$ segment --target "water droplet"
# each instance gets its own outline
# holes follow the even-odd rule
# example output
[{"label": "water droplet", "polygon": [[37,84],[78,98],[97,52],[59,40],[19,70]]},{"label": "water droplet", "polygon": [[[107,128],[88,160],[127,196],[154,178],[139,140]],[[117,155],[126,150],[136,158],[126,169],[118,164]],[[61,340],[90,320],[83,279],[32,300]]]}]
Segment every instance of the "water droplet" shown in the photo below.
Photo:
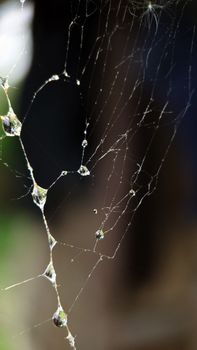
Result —
[{"label": "water droplet", "polygon": [[100,229],[96,231],[95,235],[97,240],[101,240],[104,239],[104,233],[102,229]]},{"label": "water droplet", "polygon": [[82,176],[89,176],[90,174],[90,172],[86,166],[82,165],[81,165],[78,171],[78,173]]},{"label": "water droplet", "polygon": [[6,77],[7,78],[0,77],[0,84],[5,91],[7,91],[9,87],[8,78]]},{"label": "water droplet", "polygon": [[66,327],[67,323],[67,316],[62,307],[60,306],[59,306],[55,313],[54,313],[52,318],[54,323],[56,326],[61,328],[62,327]]},{"label": "water droplet", "polygon": [[76,82],[76,83],[79,87],[80,84],[80,80],[77,79]]},{"label": "water droplet", "polygon": [[66,171],[62,171],[61,175],[64,176],[66,176],[68,173],[68,171],[64,170]]},{"label": "water droplet", "polygon": [[63,74],[65,75],[65,77],[69,78],[71,76],[67,73],[66,69]]},{"label": "water droplet", "polygon": [[136,194],[136,193],[132,188],[129,192],[129,194],[131,194],[133,196],[137,195]]},{"label": "water droplet", "polygon": [[48,239],[50,250],[52,250],[57,243],[57,242],[54,237],[50,234],[48,237]]},{"label": "water droplet", "polygon": [[3,129],[6,135],[9,136],[20,136],[22,124],[21,123],[13,111],[12,110],[5,116],[1,116]]},{"label": "water droplet", "polygon": [[99,212],[98,211],[95,207],[93,210],[93,211],[95,215]]},{"label": "water droplet", "polygon": [[43,276],[47,278],[49,280],[50,280],[51,283],[54,284],[56,283],[56,274],[53,264],[50,262],[43,274]]},{"label": "water droplet", "polygon": [[39,186],[35,183],[34,186],[32,193],[32,196],[34,203],[42,209],[43,209],[46,202],[47,196],[47,192],[48,190],[43,188]]},{"label": "water droplet", "polygon": [[67,339],[69,343],[72,348],[75,348],[75,339],[71,333],[70,334],[70,330],[66,338]]},{"label": "water droplet", "polygon": [[58,80],[59,80],[59,76],[57,75],[53,75],[51,78],[51,80],[55,80],[53,81]]},{"label": "water droplet", "polygon": [[88,143],[88,142],[85,138],[82,142],[82,146],[83,148],[87,147]]}]

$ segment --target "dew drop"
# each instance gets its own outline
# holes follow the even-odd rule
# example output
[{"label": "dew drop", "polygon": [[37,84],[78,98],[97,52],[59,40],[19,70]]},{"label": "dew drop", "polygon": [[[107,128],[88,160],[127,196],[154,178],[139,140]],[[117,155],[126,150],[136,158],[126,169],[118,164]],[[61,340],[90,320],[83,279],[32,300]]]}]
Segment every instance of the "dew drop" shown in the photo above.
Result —
[{"label": "dew drop", "polygon": [[75,348],[75,339],[71,333],[70,334],[70,330],[66,338],[68,341],[71,347]]},{"label": "dew drop", "polygon": [[104,233],[102,229],[100,229],[96,231],[95,235],[97,240],[101,240],[104,239]]},{"label": "dew drop", "polygon": [[57,242],[54,237],[50,234],[48,237],[48,239],[50,250],[52,250],[55,246],[57,243]]},{"label": "dew drop", "polygon": [[61,328],[62,327],[66,327],[67,323],[67,316],[62,307],[60,306],[59,306],[55,313],[54,313],[52,318],[54,323],[56,326]]},{"label": "dew drop", "polygon": [[43,276],[47,278],[52,284],[55,284],[56,282],[56,274],[53,264],[50,262],[43,274]]},{"label": "dew drop", "polygon": [[65,69],[64,73],[65,77],[70,78],[70,76]]},{"label": "dew drop", "polygon": [[5,91],[7,91],[9,87],[8,78],[6,77],[7,78],[0,77],[0,84]]},{"label": "dew drop", "polygon": [[85,138],[82,142],[82,146],[83,148],[87,147],[88,143],[88,142]]},{"label": "dew drop", "polygon": [[59,80],[59,76],[58,75],[54,75],[51,77],[52,78],[50,79],[55,81],[56,79],[56,81]]},{"label": "dew drop", "polygon": [[6,135],[9,136],[13,137],[14,136],[20,136],[22,124],[21,123],[13,111],[12,110],[5,116],[1,116],[3,129]]},{"label": "dew drop", "polygon": [[78,173],[82,176],[89,176],[90,174],[90,172],[86,166],[82,165],[81,165],[78,171]]},{"label": "dew drop", "polygon": [[132,188],[129,192],[129,194],[131,194],[133,196],[137,195],[136,194],[136,193]]},{"label": "dew drop", "polygon": [[32,193],[32,196],[34,203],[42,209],[43,209],[46,202],[47,196],[47,192],[48,190],[43,188],[39,186],[35,183],[34,186]]},{"label": "dew drop", "polygon": [[66,176],[68,173],[68,171],[64,170],[66,171],[62,171],[61,176]]},{"label": "dew drop", "polygon": [[98,211],[95,207],[93,210],[93,211],[95,215],[99,212]]}]

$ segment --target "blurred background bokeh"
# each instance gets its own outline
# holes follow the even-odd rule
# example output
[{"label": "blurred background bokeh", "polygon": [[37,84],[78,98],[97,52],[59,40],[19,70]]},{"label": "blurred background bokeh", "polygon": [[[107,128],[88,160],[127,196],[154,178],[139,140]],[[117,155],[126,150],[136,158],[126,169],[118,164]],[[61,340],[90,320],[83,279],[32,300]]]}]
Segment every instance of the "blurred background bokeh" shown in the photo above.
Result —
[{"label": "blurred background bokeh", "polygon": [[[173,64],[162,70],[155,94],[155,109],[160,111],[169,92],[170,108],[179,114],[188,103],[188,69],[192,66],[191,87],[194,92],[191,106],[179,126],[178,131],[160,173],[156,191],[146,199],[136,212],[134,219],[115,259],[101,264],[87,283],[69,318],[70,325],[79,349],[114,350],[196,350],[197,346],[197,180],[196,152],[197,147],[196,128],[196,67],[197,57],[196,36],[192,33],[196,22],[197,3],[189,1],[185,8],[182,0],[175,10],[170,8],[162,19],[157,35],[163,37],[173,17],[182,18],[174,40]],[[90,75],[80,88],[72,81],[63,79],[45,87],[29,109],[30,102],[36,90],[51,76],[62,72],[65,61],[68,28],[79,1],[67,2],[62,0],[43,2],[37,0],[25,2],[23,8],[20,1],[0,1],[0,77],[9,76],[9,94],[12,105],[22,122],[27,115],[23,126],[22,137],[31,164],[35,172],[35,177],[40,186],[48,188],[63,169],[78,169],[81,157],[81,144],[86,116],[86,92],[90,83]],[[49,256],[45,230],[39,210],[33,205],[30,193],[31,184],[18,140],[14,138],[7,138],[0,142],[0,288],[41,274],[48,264]],[[31,282],[9,290],[0,292],[0,350],[35,350],[69,349],[64,330],[58,329],[49,321],[56,308],[55,292],[49,282],[43,278],[36,278]],[[103,216],[101,209],[106,190],[105,172],[111,171],[113,161],[102,163],[96,176],[89,179],[73,176],[61,179],[49,193],[46,208],[46,213],[51,232],[58,241],[70,243],[76,247],[94,247],[94,234]],[[69,308],[97,260],[94,254],[79,254],[77,249],[58,245],[54,253],[60,294],[65,310]],[[170,143],[169,130],[163,126],[144,167],[150,172],[160,164],[165,150]],[[84,49],[81,59],[82,63],[87,61],[89,47],[95,39],[96,23],[95,3],[99,8],[100,1],[90,1],[91,12],[84,35]],[[72,37],[72,44],[69,50],[69,72],[74,79],[79,55],[79,32]],[[151,138],[145,127],[135,141],[135,156],[140,158],[147,148],[146,140]],[[122,233],[121,225],[111,237],[100,244],[106,254],[112,254]],[[104,113],[100,123],[92,132],[94,136],[87,152],[87,159],[99,141],[99,129],[103,129],[110,117]],[[111,46],[116,48],[114,54],[109,50],[112,63],[119,59],[121,43],[128,35],[128,28],[121,31]],[[151,62],[148,74],[154,76],[163,44],[157,39],[154,43],[156,53]],[[150,81],[145,80],[139,113],[143,114],[150,96]],[[135,99],[127,107],[116,132],[121,132],[127,125],[135,103]],[[105,15],[110,3],[112,13],[110,26],[113,28],[119,3],[115,1],[101,1],[106,7]],[[6,114],[7,103],[3,89],[0,93],[0,115]],[[122,88],[121,83],[117,87],[117,93],[109,103],[106,113],[111,114],[111,107]],[[138,33],[136,23],[128,39],[131,46]],[[132,210],[128,210],[121,223],[125,229],[126,223],[131,221]],[[108,201],[112,198],[117,184],[112,176]],[[133,150],[128,156],[126,175],[133,166]],[[90,93],[90,105],[95,103],[96,95],[96,82]],[[105,71],[106,86],[112,86],[111,71]],[[107,97],[103,96],[98,102],[98,111],[102,110]],[[172,80],[172,91],[167,87],[166,76]],[[128,5],[128,1],[119,1],[123,9]],[[136,77],[134,72],[127,79],[135,82]],[[158,117],[157,111],[151,122]],[[129,97],[125,91],[125,102]],[[193,40],[193,50],[191,55],[192,36]],[[122,77],[126,74],[123,66]],[[99,211],[95,216],[94,207]],[[83,17],[83,8],[79,9]],[[163,90],[168,90],[164,97]]]}]

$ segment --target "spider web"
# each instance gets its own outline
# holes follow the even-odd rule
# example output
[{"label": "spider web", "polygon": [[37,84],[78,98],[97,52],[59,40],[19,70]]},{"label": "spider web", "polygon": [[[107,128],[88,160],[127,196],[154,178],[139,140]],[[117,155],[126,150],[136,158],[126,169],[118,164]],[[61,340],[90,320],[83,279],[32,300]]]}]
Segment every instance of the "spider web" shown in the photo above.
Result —
[{"label": "spider web", "polygon": [[[96,280],[96,275],[108,267],[113,260],[116,265],[125,236],[131,233],[134,215],[145,199],[156,190],[160,173],[178,129],[190,106],[193,92],[191,61],[196,28],[190,27],[188,44],[185,48],[188,60],[184,66],[177,67],[178,44],[184,33],[183,20],[188,1],[158,1],[154,3],[149,1],[76,0],[68,2],[67,9],[70,18],[65,29],[66,41],[64,64],[61,71],[56,71],[41,82],[32,95],[26,97],[26,110],[23,116],[17,116],[10,99],[9,75],[0,81],[8,106],[8,112],[2,117],[1,162],[12,172],[21,176],[27,190],[23,195],[31,199],[40,212],[46,233],[49,260],[43,269],[21,281],[9,285],[1,289],[2,294],[14,289],[21,289],[23,285],[30,285],[33,289],[35,281],[45,279],[48,283],[47,288],[55,291],[56,306],[48,318],[39,320],[33,325],[17,333],[17,338],[36,329],[42,331],[46,323],[54,323],[59,328],[63,328],[63,348],[80,349],[80,325],[76,326],[71,317],[83,297],[84,293],[88,293],[88,285]],[[8,138],[13,136],[18,140],[26,164],[27,174],[22,176],[20,171],[13,170],[4,157],[4,150]],[[177,75],[182,69],[184,98],[177,105]],[[63,233],[57,234],[53,221],[56,216],[62,225]],[[66,232],[64,220],[72,220],[72,233]],[[63,112],[58,107],[62,100],[66,101],[62,108],[68,108],[68,112]],[[83,262],[84,270],[81,277],[76,271]],[[45,148],[47,137],[52,140],[50,149]],[[39,164],[33,152],[42,152]],[[22,0],[19,15],[27,4]],[[86,349],[90,332],[87,328],[86,345]],[[67,267],[62,268],[62,259],[66,261]],[[54,163],[57,153],[63,155]],[[62,196],[63,187],[68,192]],[[53,101],[49,102],[52,93]],[[39,119],[42,113],[43,121]],[[53,205],[47,203],[55,201]],[[50,332],[55,332],[53,327]]]}]

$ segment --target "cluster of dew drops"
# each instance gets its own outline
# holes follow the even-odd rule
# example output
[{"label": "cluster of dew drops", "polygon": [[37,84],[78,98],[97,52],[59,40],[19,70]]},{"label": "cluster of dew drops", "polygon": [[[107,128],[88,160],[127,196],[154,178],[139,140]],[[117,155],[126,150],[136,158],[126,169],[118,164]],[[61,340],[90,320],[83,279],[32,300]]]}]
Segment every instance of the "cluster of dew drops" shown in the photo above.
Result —
[{"label": "cluster of dew drops", "polygon": [[[54,185],[61,176],[68,175],[69,171],[62,171],[60,175],[52,185],[47,189],[43,188],[37,184],[34,177],[34,173],[25,150],[21,137],[21,132],[23,124],[21,122],[18,118],[13,109],[10,100],[8,92],[10,86],[7,78],[0,78],[0,84],[4,91],[7,100],[8,106],[8,110],[7,114],[0,117],[2,123],[2,127],[4,134],[1,138],[2,141],[6,137],[18,137],[27,166],[31,177],[32,183],[32,189],[31,193],[34,204],[35,204],[40,208],[46,230],[50,255],[50,260],[48,265],[45,271],[38,277],[44,277],[48,279],[51,283],[55,290],[58,304],[57,309],[53,315],[52,319],[55,325],[60,328],[65,327],[67,330],[67,334],[66,338],[73,349],[76,349],[75,340],[69,329],[67,319],[67,315],[63,308],[61,304],[60,298],[56,281],[56,273],[53,262],[53,256],[52,252],[57,242],[53,236],[51,235],[45,215],[44,209],[47,198],[47,194],[49,189]],[[90,172],[86,166],[81,163],[80,168],[76,171],[71,171],[69,173],[77,172],[81,176],[89,176]],[[88,144],[86,137],[86,131],[84,131],[85,137],[82,143],[83,154]],[[99,237],[98,232],[95,233],[96,239],[100,239],[104,237]]]},{"label": "cluster of dew drops", "polygon": [[[57,301],[57,308],[52,317],[52,319],[55,325],[60,328],[65,327],[67,331],[67,335],[66,338],[72,348],[76,350],[75,339],[70,330],[68,324],[68,316],[61,304],[56,278],[56,273],[53,261],[53,249],[58,242],[55,239],[50,232],[47,220],[45,216],[45,206],[49,189],[55,185],[59,178],[69,174],[78,173],[80,176],[85,177],[90,175],[90,171],[84,163],[83,164],[84,158],[85,150],[88,145],[87,136],[87,131],[89,124],[86,122],[84,133],[84,137],[81,144],[82,148],[82,153],[81,162],[78,170],[71,171],[63,170],[54,182],[47,189],[40,186],[36,181],[34,175],[34,171],[30,163],[21,137],[21,133],[23,125],[13,110],[8,93],[9,87],[8,78],[4,78],[0,77],[0,85],[4,92],[8,103],[8,111],[6,115],[0,116],[0,118],[4,135],[0,137],[0,141],[7,137],[18,137],[21,147],[32,182],[31,196],[34,203],[40,209],[45,227],[47,235],[50,258],[48,265],[43,273],[36,277],[45,277],[50,281],[55,290]],[[103,225],[95,232],[95,237],[96,241],[92,252],[98,253],[99,259],[92,271],[93,272],[100,261],[105,257],[109,259],[113,259],[114,255],[112,257],[106,256],[100,253],[96,252],[97,243],[105,238],[105,233],[103,229]],[[54,80],[59,80],[59,75],[54,75],[46,81],[44,85]],[[2,290],[7,290],[21,283],[17,283]],[[132,189],[129,194],[135,195]],[[94,213],[97,214],[97,209],[93,209]],[[22,283],[25,283],[33,278],[30,278]],[[84,251],[91,251],[87,249]]]},{"label": "cluster of dew drops", "polygon": [[[57,182],[59,178],[69,174],[78,173],[80,176],[85,177],[90,175],[90,171],[84,163],[83,164],[84,158],[85,150],[88,145],[87,136],[87,131],[89,124],[86,122],[84,133],[84,137],[81,144],[82,150],[81,164],[77,170],[71,171],[63,170],[56,180],[52,184],[49,188],[42,188],[36,181],[34,175],[34,171],[30,163],[21,137],[21,133],[23,125],[15,113],[10,101],[9,94],[9,87],[8,78],[4,78],[0,77],[0,85],[4,92],[8,103],[8,111],[6,115],[0,116],[0,118],[4,135],[0,137],[0,141],[7,137],[18,137],[21,147],[32,182],[31,196],[34,203],[40,209],[45,227],[47,235],[50,257],[48,265],[43,273],[38,276],[47,278],[50,282],[55,290],[57,299],[57,308],[52,317],[55,326],[62,328],[66,328],[67,334],[66,338],[72,348],[76,350],[75,338],[70,331],[68,324],[68,316],[62,307],[56,280],[56,272],[53,261],[53,250],[57,243],[56,239],[51,234],[45,214],[45,206],[49,189]],[[95,232],[96,243],[93,250],[96,254],[96,246],[99,241],[105,239],[105,233],[103,229],[103,225]],[[43,86],[51,81],[60,79],[58,75],[54,75],[47,80]],[[99,253],[99,262],[104,257],[111,258]],[[26,0],[20,0],[22,8]],[[80,81],[77,80],[75,84],[80,85]],[[129,194],[135,195],[132,189]],[[64,72],[67,79],[68,77],[67,72]],[[97,209],[94,209],[94,213],[97,214]],[[4,289],[5,291],[11,287],[8,287]]]}]

